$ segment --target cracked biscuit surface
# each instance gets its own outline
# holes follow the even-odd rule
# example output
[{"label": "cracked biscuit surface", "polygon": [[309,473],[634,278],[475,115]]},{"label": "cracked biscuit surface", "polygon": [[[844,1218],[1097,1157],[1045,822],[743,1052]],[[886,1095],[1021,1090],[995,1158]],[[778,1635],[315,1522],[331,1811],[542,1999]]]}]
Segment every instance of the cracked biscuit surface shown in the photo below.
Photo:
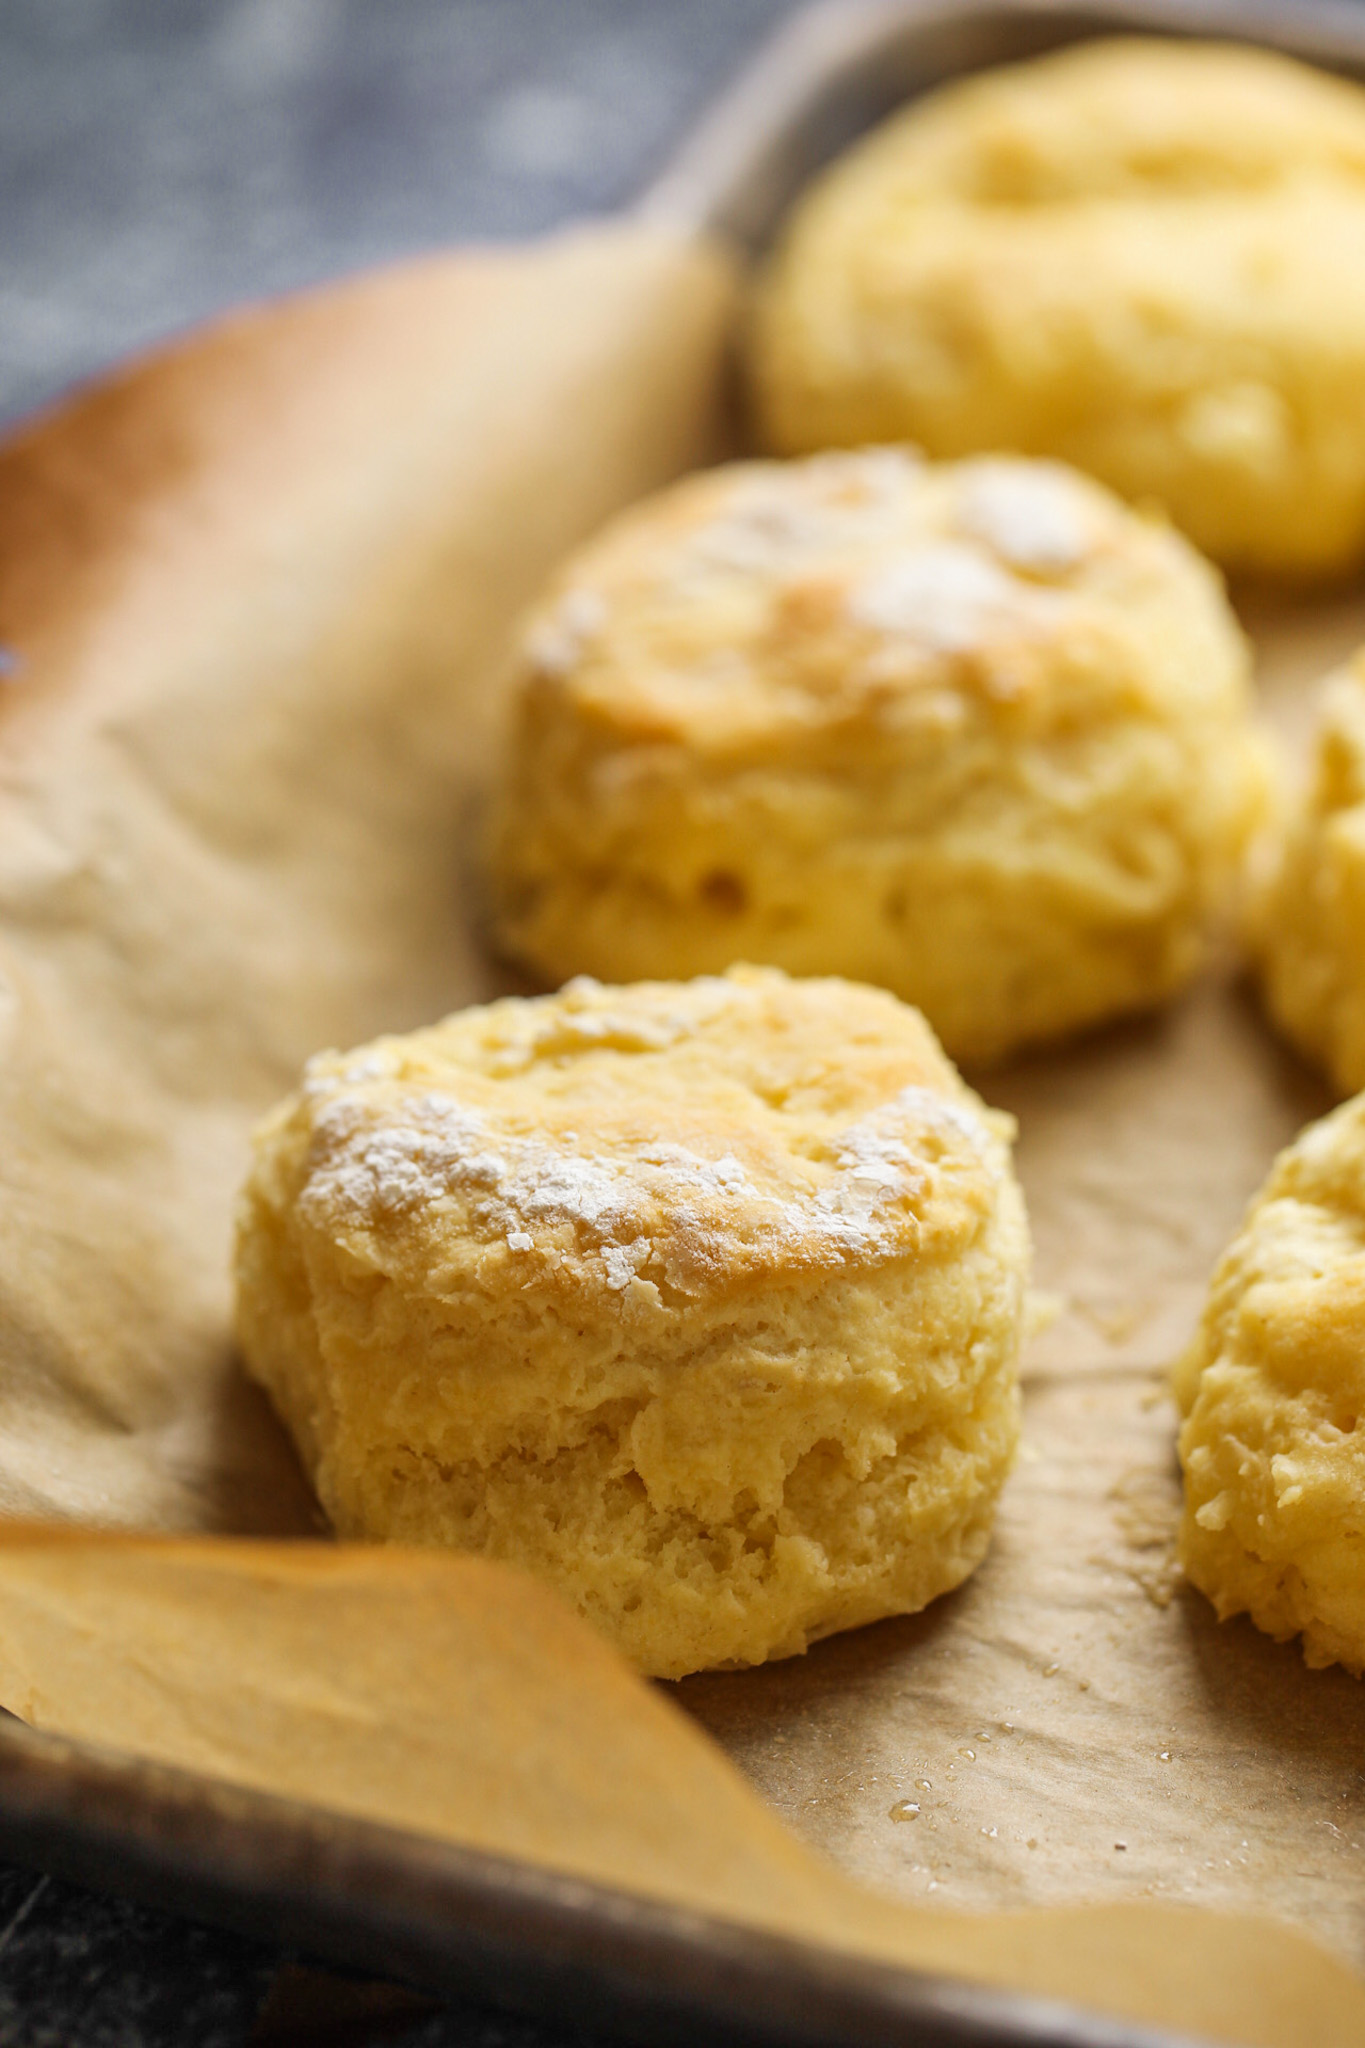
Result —
[{"label": "cracked biscuit surface", "polygon": [[1016,1367],[1028,1258],[1027,1223],[1009,1159],[1009,1126],[964,1087],[919,1016],[881,991],[742,967],[721,978],[614,988],[580,980],[552,998],[503,1000],[402,1038],[312,1060],[302,1088],[262,1126],[238,1224],[239,1337],[249,1368],[273,1396],[339,1533],[457,1547],[519,1563],[556,1586],[645,1672],[663,1676],[793,1654],[829,1632],[918,1608],[964,1579],[980,1560],[1017,1435]]},{"label": "cracked biscuit surface", "polygon": [[949,85],[891,119],[819,178],[797,205],[756,298],[749,355],[760,420],[769,445],[783,453],[909,437],[939,457],[995,448],[1065,458],[1134,500],[1156,500],[1204,551],[1231,568],[1303,576],[1340,573],[1365,553],[1365,92],[1266,50],[1129,39],[1091,43]]},{"label": "cracked biscuit surface", "polygon": [[1215,1274],[1199,1335],[1176,1369],[1175,1388],[1185,1418],[1179,1441],[1186,1489],[1180,1558],[1189,1577],[1215,1603],[1221,1619],[1243,1613],[1279,1641],[1301,1634],[1306,1662],[1317,1667],[1340,1663],[1359,1676],[1365,1668],[1365,1097],[1358,1096],[1306,1130],[1279,1157]]},{"label": "cracked biscuit surface", "polygon": [[1342,1095],[1365,1088],[1365,649],[1324,683],[1310,780],[1278,825],[1271,863],[1249,906],[1248,933],[1268,1011],[1288,1039],[1329,1074]]},{"label": "cracked biscuit surface", "polygon": [[490,845],[494,911],[501,944],[551,984],[580,971],[616,981],[717,971],[738,958],[880,984],[922,1009],[954,1059],[981,1060],[1161,1001],[1186,979],[1264,803],[1266,757],[1249,719],[1246,647],[1215,574],[1181,538],[1060,465],[987,458],[938,467],[899,447],[734,466],[695,477],[620,517],[566,565],[524,634],[515,723]]}]

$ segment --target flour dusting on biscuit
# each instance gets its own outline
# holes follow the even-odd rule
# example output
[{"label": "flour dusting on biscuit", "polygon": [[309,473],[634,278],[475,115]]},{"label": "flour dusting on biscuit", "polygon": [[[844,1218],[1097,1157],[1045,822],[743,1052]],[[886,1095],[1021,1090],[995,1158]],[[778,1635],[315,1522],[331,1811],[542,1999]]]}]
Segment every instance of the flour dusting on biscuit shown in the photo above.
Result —
[{"label": "flour dusting on biscuit", "polygon": [[341,1533],[460,1547],[519,1562],[557,1586],[644,1669],[661,1675],[792,1654],[830,1631],[917,1608],[963,1579],[980,1559],[1017,1433],[1016,1371],[1028,1253],[1023,1207],[1009,1162],[1009,1127],[963,1086],[918,1015],[886,994],[836,981],[793,982],[774,970],[739,969],[689,983],[607,987],[582,978],[551,999],[502,1001],[359,1052],[315,1057],[297,1094],[262,1127],[238,1228],[239,1328],[245,1358],[289,1423],[325,1508]]}]

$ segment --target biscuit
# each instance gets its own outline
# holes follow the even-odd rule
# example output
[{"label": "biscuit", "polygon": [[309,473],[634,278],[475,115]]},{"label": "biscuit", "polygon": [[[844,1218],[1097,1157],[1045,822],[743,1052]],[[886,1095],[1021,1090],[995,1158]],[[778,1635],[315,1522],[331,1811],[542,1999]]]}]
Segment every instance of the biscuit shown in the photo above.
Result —
[{"label": "biscuit", "polygon": [[990,458],[934,467],[899,448],[728,467],[688,480],[621,517],[569,564],[525,635],[513,739],[492,838],[493,913],[501,947],[551,985],[578,971],[617,981],[718,971],[739,958],[883,985],[923,1010],[953,1058],[979,1061],[1162,1000],[1196,965],[1207,915],[1223,894],[1264,802],[1265,754],[1248,723],[1247,652],[1216,575],[1180,538],[1061,466]]},{"label": "biscuit", "polygon": [[1280,823],[1265,879],[1252,896],[1248,919],[1248,941],[1257,960],[1264,999],[1275,1022],[1300,1050],[1327,1072],[1343,1096],[1365,1088],[1365,653],[1364,649],[1324,686],[1311,781]]},{"label": "biscuit", "polygon": [[414,1034],[311,1061],[303,1088],[261,1128],[238,1227],[239,1332],[244,1357],[290,1427],[325,1509],[341,1534],[458,1548],[518,1563],[556,1587],[647,1673],[665,1676],[792,1655],[827,1633],[920,1608],[964,1579],[981,1559],[1017,1432],[1016,1362],[1029,1249],[1023,1205],[1009,1162],[1009,1121],[986,1111],[955,1074],[920,1017],[882,992],[740,967],[724,978],[613,989],[580,980],[553,998],[501,1000]]},{"label": "biscuit", "polygon": [[1176,1391],[1185,1419],[1179,1442],[1186,1487],[1180,1551],[1187,1576],[1213,1600],[1221,1619],[1243,1612],[1278,1641],[1301,1635],[1306,1662],[1315,1668],[1339,1662],[1359,1676],[1365,1666],[1365,1097],[1357,1097],[1305,1130],[1279,1157],[1215,1274],[1199,1335],[1176,1371]]},{"label": "biscuit", "polygon": [[1341,571],[1365,553],[1365,92],[1274,54],[1231,46],[1138,41],[1096,42],[947,86],[893,118],[819,178],[798,206],[758,289],[751,330],[752,381],[763,435],[778,453],[910,438],[938,457],[996,448],[1067,459],[1133,500],[1155,500],[1202,549],[1226,566],[1305,577]]}]

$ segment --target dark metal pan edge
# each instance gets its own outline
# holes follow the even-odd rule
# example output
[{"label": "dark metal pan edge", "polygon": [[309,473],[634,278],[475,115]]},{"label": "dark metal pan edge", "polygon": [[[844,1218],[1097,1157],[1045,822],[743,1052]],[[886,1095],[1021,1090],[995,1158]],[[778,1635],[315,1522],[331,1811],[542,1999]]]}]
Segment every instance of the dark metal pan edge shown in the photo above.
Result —
[{"label": "dark metal pan edge", "polygon": [[741,2048],[1180,2048],[1169,2035],[1072,2010],[1064,2005],[869,1962],[522,1863],[7,1724],[0,1726],[0,1852],[63,1876],[304,1949],[317,1957],[545,2017],[563,2017],[657,2048],[704,2039]]},{"label": "dark metal pan edge", "polygon": [[1138,0],[980,0],[825,0],[792,16],[717,99],[636,202],[635,217],[663,226],[721,234],[749,251],[762,249],[798,189],[823,164],[897,105],[954,76],[1100,35],[1129,33],[1240,40],[1266,44],[1346,74],[1365,75],[1365,8],[1353,0]]}]

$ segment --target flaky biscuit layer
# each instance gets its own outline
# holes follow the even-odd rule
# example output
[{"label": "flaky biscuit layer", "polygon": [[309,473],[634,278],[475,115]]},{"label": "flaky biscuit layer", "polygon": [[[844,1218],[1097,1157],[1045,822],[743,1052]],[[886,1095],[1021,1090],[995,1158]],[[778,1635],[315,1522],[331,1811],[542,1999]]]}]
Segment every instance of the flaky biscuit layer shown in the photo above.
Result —
[{"label": "flaky biscuit layer", "polygon": [[882,984],[923,1009],[953,1057],[981,1060],[1164,999],[1196,965],[1207,915],[1224,893],[1264,802],[1265,758],[1248,722],[1247,651],[1214,573],[1170,529],[1133,517],[1106,492],[1056,465],[989,458],[940,467],[890,447],[785,464],[737,464],[693,478],[619,518],[567,565],[525,633],[516,721],[491,842],[496,927],[504,947],[551,983],[579,971],[614,980],[715,971],[740,958]]},{"label": "flaky biscuit layer", "polygon": [[881,992],[742,968],[721,979],[614,989],[579,981],[554,998],[498,1002],[401,1039],[311,1061],[303,1088],[262,1129],[238,1230],[239,1330],[246,1359],[289,1423],[325,1507],[341,1533],[456,1546],[520,1562],[558,1586],[645,1670],[662,1675],[795,1653],[827,1632],[918,1607],[963,1579],[980,1559],[1017,1432],[1016,1362],[1027,1260],[1027,1225],[1008,1159],[1008,1128],[961,1084],[917,1015]]},{"label": "flaky biscuit layer", "polygon": [[1226,1618],[1242,1612],[1280,1641],[1299,1634],[1310,1666],[1340,1663],[1358,1675],[1365,1669],[1365,1098],[1357,1097],[1306,1130],[1281,1154],[1214,1276],[1200,1333],[1176,1371],[1176,1391],[1186,1418],[1179,1441],[1186,1491],[1180,1550],[1186,1572]]},{"label": "flaky biscuit layer", "polygon": [[1365,653],[1364,649],[1324,683],[1310,781],[1278,821],[1262,880],[1250,900],[1247,925],[1267,1006],[1276,1023],[1299,1049],[1329,1074],[1342,1095],[1365,1088]]}]

